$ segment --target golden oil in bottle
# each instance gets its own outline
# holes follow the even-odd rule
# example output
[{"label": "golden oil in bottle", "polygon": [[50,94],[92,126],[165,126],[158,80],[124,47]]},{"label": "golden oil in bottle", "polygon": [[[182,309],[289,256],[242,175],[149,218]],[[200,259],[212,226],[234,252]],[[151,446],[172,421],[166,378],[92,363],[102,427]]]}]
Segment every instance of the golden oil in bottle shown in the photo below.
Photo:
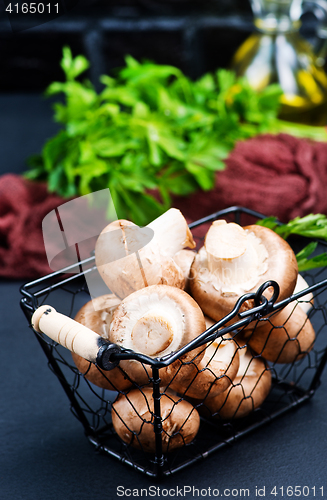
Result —
[{"label": "golden oil in bottle", "polygon": [[254,22],[257,29],[241,46],[237,51],[232,62],[232,68],[238,76],[246,76],[251,86],[259,91],[272,83],[279,83],[283,93],[281,100],[280,118],[295,122],[316,125],[327,125],[327,77],[323,67],[323,61],[314,54],[310,44],[301,37],[299,33],[300,22],[292,20],[289,12],[293,5],[292,1],[266,0],[261,6],[261,17],[257,16]]}]

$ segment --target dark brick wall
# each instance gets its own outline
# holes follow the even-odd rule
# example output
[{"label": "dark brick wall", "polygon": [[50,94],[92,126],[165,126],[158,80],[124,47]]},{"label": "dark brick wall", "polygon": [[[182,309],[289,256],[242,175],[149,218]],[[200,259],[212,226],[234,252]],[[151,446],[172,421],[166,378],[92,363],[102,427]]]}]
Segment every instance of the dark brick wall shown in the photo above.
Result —
[{"label": "dark brick wall", "polygon": [[17,17],[10,23],[2,5],[0,15],[0,58],[1,62],[0,83],[0,91],[43,91],[51,81],[63,78],[59,65],[63,45],[69,44],[74,54],[83,53],[91,60],[90,78],[96,85],[100,74],[109,73],[115,68],[124,64],[124,55],[130,54],[139,59],[150,58],[156,62],[176,65],[192,78],[219,67],[227,67],[234,52],[252,30],[252,16],[249,2],[243,0],[70,0],[65,0],[65,14],[49,22],[34,26],[39,21],[23,15]]}]

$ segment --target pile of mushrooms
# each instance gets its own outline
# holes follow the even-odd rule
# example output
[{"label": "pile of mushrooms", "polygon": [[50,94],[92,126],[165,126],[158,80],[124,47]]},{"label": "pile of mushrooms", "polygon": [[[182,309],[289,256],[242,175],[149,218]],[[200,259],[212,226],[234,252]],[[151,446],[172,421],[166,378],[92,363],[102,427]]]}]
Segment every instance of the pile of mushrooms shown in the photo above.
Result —
[{"label": "pile of mushrooms", "polygon": [[[121,220],[109,224],[99,236],[95,250],[96,264],[100,275],[112,293],[89,302],[78,312],[76,319],[111,342],[151,359],[161,358],[177,351],[231,312],[239,298],[246,293],[256,291],[265,281],[274,280],[280,285],[278,301],[291,297],[297,285],[305,289],[306,284],[300,284],[296,258],[290,246],[272,230],[256,225],[244,226],[220,220],[213,222],[206,235],[203,247],[198,251],[185,219],[179,210],[171,209],[143,229],[129,221]],[[279,312],[250,325],[241,333],[219,337],[184,354],[175,361],[159,370],[161,391],[162,441],[164,452],[192,442],[199,428],[199,411],[224,419],[242,418],[262,405],[271,388],[271,374],[268,362],[277,363],[294,363],[311,350],[315,339],[315,334],[307,314],[313,297],[305,297],[303,303],[292,302]],[[113,370],[105,372],[77,355],[72,355],[78,370],[91,382],[103,388],[120,392],[112,407],[112,423],[119,437],[127,444],[153,453],[155,445],[151,364],[133,359],[123,359]],[[242,304],[242,310],[253,308],[253,300],[248,300]],[[273,294],[269,287],[264,293],[268,300]]]}]

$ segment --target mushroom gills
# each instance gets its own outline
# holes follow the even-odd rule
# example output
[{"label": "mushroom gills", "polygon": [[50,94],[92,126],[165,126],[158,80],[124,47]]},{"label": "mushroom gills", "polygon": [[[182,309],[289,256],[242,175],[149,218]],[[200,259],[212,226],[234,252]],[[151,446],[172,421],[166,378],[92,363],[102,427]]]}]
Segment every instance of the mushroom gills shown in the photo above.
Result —
[{"label": "mushroom gills", "polygon": [[128,313],[120,320],[117,341],[126,348],[152,357],[163,356],[177,350],[179,346],[179,331],[184,330],[184,319],[183,314],[174,301],[167,296],[159,297],[155,290],[153,293],[143,294],[133,301],[129,301]]},{"label": "mushroom gills", "polygon": [[213,286],[224,293],[230,293],[241,294],[255,286],[259,280],[259,276],[263,274],[267,271],[268,267],[267,261],[268,257],[268,253],[260,239],[251,232],[234,223],[228,223],[225,221],[214,221],[206,236],[204,246],[206,254],[207,265],[213,284]]},{"label": "mushroom gills", "polygon": [[[295,255],[289,244],[273,231],[265,227],[257,225],[247,226],[243,228],[234,223],[226,223],[226,221],[216,221],[211,226],[205,238],[204,246],[197,253],[191,266],[190,279],[191,293],[206,315],[217,321],[222,319],[233,310],[238,299],[247,293],[255,293],[262,284],[268,281],[276,281],[279,286],[279,293],[278,300],[282,300],[290,296],[294,290],[298,274],[298,268]],[[240,313],[254,307],[254,299],[248,299],[241,304]],[[274,293],[273,287],[269,287],[262,294],[269,300]],[[236,323],[237,318],[232,318],[228,324]]]},{"label": "mushroom gills", "polygon": [[[153,285],[146,288],[138,290],[124,299],[115,312],[111,325],[109,335],[110,341],[125,348],[152,358],[161,358],[179,350],[205,330],[205,322],[203,314],[200,308],[193,298],[184,291],[180,289],[166,285]],[[203,348],[199,347],[188,352],[173,362],[159,369],[159,373],[162,385],[168,385],[173,376],[183,362],[191,362],[197,364],[203,355]],[[122,360],[120,364],[133,380],[141,386],[149,383],[152,376],[152,370],[151,365],[135,360]],[[193,368],[193,364],[189,363],[188,372]]]}]

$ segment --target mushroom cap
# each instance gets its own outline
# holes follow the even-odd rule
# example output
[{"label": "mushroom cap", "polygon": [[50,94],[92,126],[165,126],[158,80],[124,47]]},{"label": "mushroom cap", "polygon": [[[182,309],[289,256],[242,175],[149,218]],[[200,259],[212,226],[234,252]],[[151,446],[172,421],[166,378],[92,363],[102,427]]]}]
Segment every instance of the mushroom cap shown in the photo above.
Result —
[{"label": "mushroom cap", "polygon": [[108,340],[110,325],[115,310],[121,301],[119,298],[112,293],[111,293],[94,298],[88,302],[76,313],[75,320],[82,324],[87,326],[92,330],[99,334],[103,338]]},{"label": "mushroom cap", "polygon": [[291,302],[280,311],[260,321],[252,332],[248,337],[248,343],[251,348],[267,360],[276,363],[292,363],[303,358],[313,347],[315,339],[315,332],[311,323],[308,317],[298,302]]},{"label": "mushroom cap", "polygon": [[200,413],[206,416],[209,415],[219,419],[227,420],[243,418],[262,405],[269,393],[271,388],[271,373],[264,360],[253,356],[245,347],[240,350],[240,363],[238,372],[230,387],[224,392],[212,398],[206,398],[203,403],[199,408]]},{"label": "mushroom cap", "polygon": [[[267,270],[258,276],[256,284],[249,289],[238,290],[236,293],[231,290],[225,290],[217,281],[213,275],[209,272],[208,267],[207,253],[204,246],[200,249],[193,262],[191,269],[190,278],[191,294],[199,304],[205,314],[217,321],[225,317],[234,308],[235,304],[240,297],[246,293],[255,292],[265,281],[274,280],[279,284],[280,290],[278,300],[280,301],[288,297],[292,294],[295,287],[298,273],[297,261],[294,253],[289,244],[273,231],[265,227],[257,225],[244,226],[244,230],[253,235],[263,244],[267,252]],[[254,307],[254,300],[247,300],[242,305],[241,312]],[[270,286],[263,294],[269,299],[272,295],[273,291]]]},{"label": "mushroom cap", "polygon": [[185,219],[178,209],[170,209],[142,229],[130,221],[122,220],[115,221],[106,226],[100,234],[95,247],[95,258],[97,267],[101,277],[106,284],[118,297],[122,299],[139,289],[156,284],[162,284],[184,288],[185,280],[180,268],[173,259],[174,254],[185,247],[195,248],[195,244],[190,230]]},{"label": "mushroom cap", "polygon": [[[153,239],[148,243],[146,239],[148,235],[142,232],[142,228],[129,221],[123,220],[119,220],[111,223],[103,229],[96,243],[95,250],[96,265],[100,275],[107,286],[112,291],[121,299],[140,289],[153,284],[169,284],[183,289],[185,281],[182,273],[172,258],[161,256],[157,242]],[[134,248],[141,247],[143,238],[145,243],[144,246],[135,252]],[[108,234],[111,234],[111,239],[109,240]]]},{"label": "mushroom cap", "polygon": [[[165,285],[153,285],[137,291],[125,298],[117,308],[114,314],[110,328],[109,337],[110,341],[133,351],[144,354],[152,358],[160,358],[178,350],[194,339],[205,330],[205,321],[202,311],[194,299],[181,289]],[[159,370],[162,385],[167,385],[180,366],[185,363],[190,363],[183,366],[193,369],[192,363],[198,363],[203,356],[204,350],[202,346],[188,352],[174,362]],[[149,384],[149,379],[152,375],[151,367],[135,360],[123,360],[119,363],[133,380],[140,385]]]},{"label": "mushroom cap", "polygon": [[[124,442],[129,444],[134,447],[151,453],[155,452],[155,448],[156,436],[154,430],[154,401],[151,387],[147,387],[140,390],[134,389],[125,394],[121,394],[112,405],[112,423],[115,430],[118,435]],[[198,413],[190,403],[181,399],[169,391],[165,391],[165,393],[161,394],[160,407],[162,422],[162,435],[161,433],[163,452],[166,453],[190,443],[194,438],[199,430],[200,420]]]},{"label": "mushroom cap", "polygon": [[225,391],[230,385],[238,372],[239,366],[239,361],[238,346],[231,336],[225,335],[216,339],[208,344],[203,357],[198,365],[189,373],[184,373],[182,368],[176,375],[168,387],[185,396],[198,399],[207,397],[211,398]]},{"label": "mushroom cap", "polygon": [[[108,334],[110,325],[114,311],[121,301],[113,294],[106,294],[106,295],[98,297],[86,303],[78,312],[75,317],[76,321],[96,332],[100,336],[108,340]],[[72,357],[74,362],[80,373],[88,380],[97,386],[105,389],[123,391],[131,387],[132,383],[124,373],[120,366],[118,366],[109,371],[100,369],[99,367],[80,356],[72,352]]]}]

